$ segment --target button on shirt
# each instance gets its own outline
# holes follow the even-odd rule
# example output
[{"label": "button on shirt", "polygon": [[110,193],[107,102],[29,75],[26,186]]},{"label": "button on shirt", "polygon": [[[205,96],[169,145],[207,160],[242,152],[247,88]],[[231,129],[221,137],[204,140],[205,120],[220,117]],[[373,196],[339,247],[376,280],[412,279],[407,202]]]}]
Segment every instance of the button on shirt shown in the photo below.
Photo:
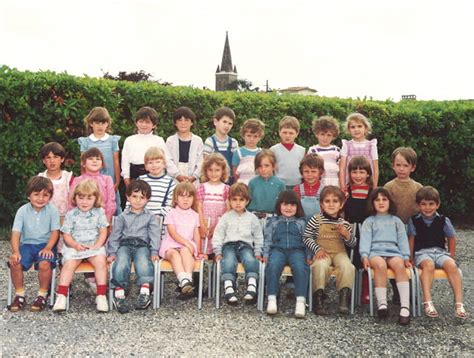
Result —
[{"label": "button on shirt", "polygon": [[16,213],[13,226],[12,231],[20,232],[20,244],[41,244],[46,243],[49,241],[52,231],[60,229],[60,218],[57,210],[50,202],[39,211],[36,211],[29,202],[21,207]]}]

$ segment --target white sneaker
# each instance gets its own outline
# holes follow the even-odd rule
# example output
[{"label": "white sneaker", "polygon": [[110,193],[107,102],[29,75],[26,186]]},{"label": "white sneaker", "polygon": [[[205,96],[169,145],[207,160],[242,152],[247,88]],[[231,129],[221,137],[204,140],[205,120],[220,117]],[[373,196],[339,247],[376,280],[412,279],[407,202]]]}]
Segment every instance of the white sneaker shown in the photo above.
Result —
[{"label": "white sneaker", "polygon": [[59,312],[64,311],[66,310],[67,302],[67,298],[65,295],[59,294],[58,294],[54,305],[52,309],[55,312]]},{"label": "white sneaker", "polygon": [[267,314],[272,315],[273,315],[277,314],[278,310],[277,305],[277,301],[275,300],[269,300],[267,306],[267,311],[266,309]]},{"label": "white sneaker", "polygon": [[295,311],[295,317],[298,318],[304,318],[305,314],[305,307],[306,309],[305,301],[298,301],[296,302]]},{"label": "white sneaker", "polygon": [[109,308],[107,299],[105,295],[99,295],[97,296],[96,297],[96,305],[97,311],[102,312],[108,312]]}]

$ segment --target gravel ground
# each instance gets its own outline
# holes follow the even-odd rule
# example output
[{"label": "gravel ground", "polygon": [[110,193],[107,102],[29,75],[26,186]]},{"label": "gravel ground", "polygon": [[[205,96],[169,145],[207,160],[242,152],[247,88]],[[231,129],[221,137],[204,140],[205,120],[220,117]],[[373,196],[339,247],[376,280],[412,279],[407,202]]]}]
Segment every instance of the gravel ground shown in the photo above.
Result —
[{"label": "gravel ground", "polygon": [[[180,301],[175,298],[173,277],[166,274],[165,298],[159,310],[135,311],[122,316],[115,311],[105,314],[95,314],[94,299],[80,276],[76,276],[70,310],[67,314],[57,315],[48,310],[34,314],[27,309],[19,313],[12,313],[6,310],[7,271],[4,265],[0,265],[0,305],[2,309],[0,321],[0,356],[49,356],[53,355],[110,356],[149,355],[156,354],[170,356],[254,356],[261,355],[284,356],[288,355],[319,356],[353,355],[362,356],[397,355],[474,356],[473,323],[472,316],[463,323],[454,318],[451,291],[446,281],[434,282],[434,299],[441,316],[436,320],[424,316],[413,319],[408,327],[401,327],[396,322],[398,310],[393,306],[390,319],[385,322],[379,322],[368,315],[367,306],[358,307],[354,316],[340,316],[335,313],[336,300],[334,291],[329,292],[332,314],[324,317],[317,317],[309,312],[304,320],[297,320],[292,317],[294,301],[287,299],[285,290],[279,303],[280,314],[272,317],[257,312],[254,306],[241,305],[236,307],[222,306],[220,310],[215,309],[213,300],[205,300],[202,311],[197,310],[196,300]],[[459,230],[458,257],[464,276],[465,303],[468,310],[473,314],[474,272],[474,232]],[[27,298],[33,300],[37,287],[37,281],[34,274],[28,273],[27,278]],[[0,257],[9,256],[9,242],[0,240]],[[131,294],[134,300],[137,293],[134,289]]]}]

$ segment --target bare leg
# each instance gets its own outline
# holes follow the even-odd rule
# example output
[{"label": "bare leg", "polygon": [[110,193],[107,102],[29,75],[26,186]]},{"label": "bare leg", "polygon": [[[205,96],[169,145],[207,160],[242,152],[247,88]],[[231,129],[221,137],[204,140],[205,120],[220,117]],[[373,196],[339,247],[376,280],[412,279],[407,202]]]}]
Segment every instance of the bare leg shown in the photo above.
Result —
[{"label": "bare leg", "polygon": [[423,293],[424,302],[427,302],[432,301],[431,289],[434,276],[435,267],[433,261],[429,259],[428,259],[421,261],[420,267],[422,270],[421,276],[420,277]]},{"label": "bare leg", "polygon": [[87,260],[94,266],[95,276],[97,284],[98,285],[106,285],[107,283],[107,267],[106,256],[102,255],[95,255],[97,256],[87,258],[89,259]]},{"label": "bare leg", "polygon": [[10,265],[11,276],[13,284],[16,290],[17,290],[24,287],[24,277],[22,265],[18,263],[14,265]]},{"label": "bare leg", "polygon": [[180,253],[185,273],[192,273],[194,269],[194,265],[195,261],[193,256],[189,249],[186,247],[182,247],[180,251]]},{"label": "bare leg", "polygon": [[64,264],[60,274],[59,283],[60,286],[69,286],[71,282],[74,275],[74,272],[81,262],[81,260],[76,260],[70,259],[72,260],[67,260]]},{"label": "bare leg", "polygon": [[44,291],[48,291],[51,281],[52,274],[51,263],[47,261],[40,261],[38,267],[38,272],[39,286],[40,290]]},{"label": "bare leg", "polygon": [[457,266],[453,259],[444,261],[443,268],[448,276],[448,280],[453,290],[454,295],[455,303],[463,303],[463,302],[462,279]]},{"label": "bare leg", "polygon": [[374,279],[375,287],[386,287],[387,283],[387,264],[385,260],[381,257],[379,256],[375,256],[377,257],[372,257],[370,260],[370,265],[374,270]]},{"label": "bare leg", "polygon": [[174,272],[177,276],[180,273],[185,272],[185,269],[183,265],[182,258],[178,250],[172,249],[170,249],[166,251],[165,258],[166,260],[170,261]]},{"label": "bare leg", "polygon": [[409,280],[406,270],[405,264],[403,259],[399,257],[392,257],[387,259],[387,265],[393,270],[395,274],[395,278],[396,282],[405,282]]}]

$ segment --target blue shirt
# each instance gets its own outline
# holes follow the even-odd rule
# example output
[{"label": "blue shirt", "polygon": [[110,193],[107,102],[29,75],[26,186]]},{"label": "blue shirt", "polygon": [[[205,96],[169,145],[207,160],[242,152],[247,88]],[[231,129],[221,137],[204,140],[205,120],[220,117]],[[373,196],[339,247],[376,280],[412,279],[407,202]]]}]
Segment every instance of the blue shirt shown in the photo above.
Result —
[{"label": "blue shirt", "polygon": [[57,210],[50,202],[39,211],[36,211],[29,202],[18,209],[13,224],[12,231],[20,232],[20,244],[41,244],[46,243],[50,240],[51,232],[60,228],[60,218]]},{"label": "blue shirt", "polygon": [[273,176],[268,179],[267,180],[260,176],[258,176],[250,180],[249,185],[249,190],[251,199],[250,203],[247,208],[250,211],[270,213],[274,213],[276,208],[275,207],[278,196],[281,191],[285,190],[285,185],[282,180],[281,180],[275,176]]},{"label": "blue shirt", "polygon": [[[261,150],[261,148],[249,149],[245,147],[240,147],[233,152],[232,163],[232,167],[236,167],[239,165],[241,158],[246,157],[255,157]],[[240,152],[240,157],[239,155]]]},{"label": "blue shirt", "polygon": [[[448,238],[457,236],[454,228],[449,218],[445,217],[445,224],[443,229],[444,233],[444,235]],[[432,217],[428,217],[424,216],[420,213],[414,216],[417,217],[417,218],[421,216],[423,220],[423,221],[429,228],[433,222],[436,216],[440,216],[438,212],[436,212]],[[411,219],[410,217],[407,228],[407,232],[408,236],[416,236],[416,229],[413,223],[412,217]]]}]

